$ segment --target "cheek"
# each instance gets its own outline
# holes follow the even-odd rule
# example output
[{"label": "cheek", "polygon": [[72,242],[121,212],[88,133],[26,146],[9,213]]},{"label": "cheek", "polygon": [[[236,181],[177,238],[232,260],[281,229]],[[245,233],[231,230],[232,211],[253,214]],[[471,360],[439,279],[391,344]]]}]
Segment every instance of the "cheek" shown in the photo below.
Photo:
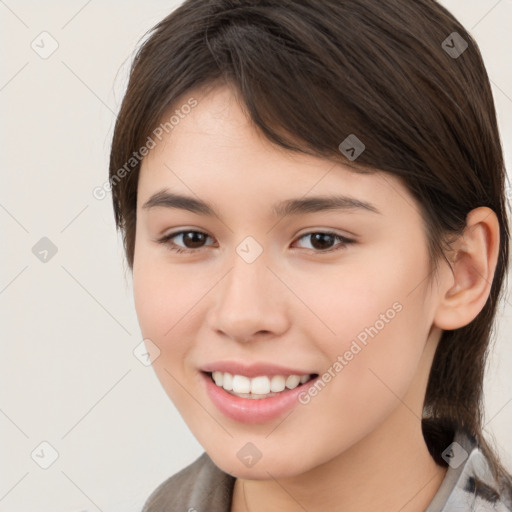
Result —
[{"label": "cheek", "polygon": [[153,368],[165,391],[178,408],[188,409],[190,400],[180,384],[194,378],[195,367],[190,358],[194,348],[193,342],[201,325],[201,301],[206,298],[205,294],[209,287],[205,284],[205,280],[198,278],[197,272],[192,269],[185,271],[169,264],[164,258],[148,258],[144,260],[141,256],[134,268],[133,277],[134,303],[142,336],[149,339],[159,347],[161,353],[152,363]]},{"label": "cheek", "polygon": [[[317,287],[322,293],[311,294],[304,300],[315,306],[311,308],[318,312],[325,328],[318,323],[324,335],[316,334],[317,345],[327,356],[330,372],[336,376],[343,375],[331,389],[333,393],[340,394],[332,399],[340,399],[362,413],[369,404],[385,404],[388,399],[395,404],[397,395],[401,397],[405,394],[417,371],[429,329],[429,309],[426,285],[420,285],[427,274],[427,260],[410,249],[408,253],[403,253],[381,251],[378,259],[359,261],[350,267],[350,272],[340,270],[338,277],[322,280],[315,279]],[[319,282],[327,283],[322,288],[318,288]]]},{"label": "cheek", "polygon": [[133,277],[134,301],[138,319],[143,335],[150,338],[154,337],[164,343],[168,339],[172,339],[176,331],[182,328],[187,321],[194,304],[204,292],[204,284],[199,280],[194,278],[194,272],[185,273],[170,265],[165,263],[165,258],[153,258],[150,253],[145,254],[143,249],[138,252],[134,265]]},{"label": "cheek", "polygon": [[158,280],[156,270],[147,266],[143,267],[139,266],[133,273],[134,303],[143,338],[160,339],[171,326],[171,319],[168,312],[169,306],[168,298],[163,296],[165,287],[163,282]]},{"label": "cheek", "polygon": [[133,279],[134,299],[135,307],[141,332],[144,339],[149,339],[160,349],[160,354],[152,363],[153,369],[165,392],[178,409],[186,414],[194,405],[180,383],[187,382],[190,377],[187,373],[187,355],[190,349],[190,335],[187,335],[187,325],[193,318],[193,306],[201,295],[200,290],[195,293],[193,287],[197,287],[197,279],[188,280],[186,285],[183,276],[175,275],[169,275],[169,270],[155,264],[141,264],[139,259],[139,266],[134,266]]}]

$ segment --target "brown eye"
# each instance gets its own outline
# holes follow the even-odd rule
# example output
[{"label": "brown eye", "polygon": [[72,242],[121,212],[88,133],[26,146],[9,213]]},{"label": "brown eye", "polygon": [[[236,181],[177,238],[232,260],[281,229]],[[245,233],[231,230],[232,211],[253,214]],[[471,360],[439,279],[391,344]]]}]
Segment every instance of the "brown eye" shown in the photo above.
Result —
[{"label": "brown eye", "polygon": [[316,249],[322,250],[329,249],[335,241],[335,237],[329,234],[319,233],[315,233],[311,235],[311,240],[312,246]]},{"label": "brown eye", "polygon": [[[182,252],[196,252],[204,247],[203,245],[206,239],[210,238],[207,234],[199,231],[187,230],[169,234],[157,241],[165,245],[168,249],[179,253]],[[181,236],[183,247],[172,241],[173,239],[177,239]]]},{"label": "brown eye", "polygon": [[[210,236],[203,232],[192,230],[185,230],[170,234],[157,241],[164,245],[170,250],[179,253],[188,253],[197,252],[205,247],[205,242]],[[319,253],[332,252],[343,249],[349,244],[354,243],[354,240],[349,239],[333,232],[312,232],[300,236],[299,240],[305,239],[309,237],[311,241],[311,250]],[[178,240],[181,236],[181,243],[179,244],[173,241],[174,238]],[[335,245],[336,240],[340,243]]]},{"label": "brown eye", "polygon": [[186,247],[194,249],[201,247],[201,245],[207,237],[204,233],[191,231],[181,233],[183,242]]},{"label": "brown eye", "polygon": [[[299,240],[310,237],[312,249],[318,252],[329,252],[338,250],[344,248],[349,244],[354,242],[354,241],[332,232],[312,232],[301,236]],[[333,243],[337,240],[340,242],[337,247],[333,248]]]}]

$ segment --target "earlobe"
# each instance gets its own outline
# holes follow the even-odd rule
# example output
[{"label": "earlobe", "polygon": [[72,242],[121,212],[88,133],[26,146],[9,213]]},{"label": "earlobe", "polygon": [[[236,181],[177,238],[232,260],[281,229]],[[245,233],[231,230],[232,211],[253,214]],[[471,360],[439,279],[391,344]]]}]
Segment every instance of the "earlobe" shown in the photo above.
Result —
[{"label": "earlobe", "polygon": [[444,330],[451,330],[463,327],[471,322],[483,308],[489,296],[498,258],[500,237],[499,232],[499,222],[494,211],[486,207],[480,207],[471,211],[466,217],[466,227],[463,234],[453,245],[453,251],[451,261],[451,268],[444,269],[439,288],[439,302],[434,320],[435,325]]}]

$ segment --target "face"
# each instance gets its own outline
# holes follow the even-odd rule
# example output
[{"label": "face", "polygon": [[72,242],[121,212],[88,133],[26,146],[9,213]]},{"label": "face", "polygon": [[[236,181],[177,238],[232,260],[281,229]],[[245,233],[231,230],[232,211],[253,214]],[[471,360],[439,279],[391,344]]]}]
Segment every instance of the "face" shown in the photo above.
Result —
[{"label": "face", "polygon": [[[218,88],[206,95],[190,94],[199,101],[150,152],[143,162],[138,185],[136,237],[133,276],[135,305],[143,337],[161,351],[152,364],[161,383],[192,432],[216,464],[225,471],[242,478],[260,479],[298,475],[333,459],[380,429],[395,413],[401,401],[415,385],[434,317],[435,299],[428,284],[429,264],[423,221],[417,205],[399,180],[383,173],[359,174],[340,163],[290,152],[274,146],[255,131],[228,88]],[[208,204],[211,212],[177,199],[177,195]],[[336,206],[327,209],[320,199],[339,197]],[[299,376],[313,377],[295,387]],[[298,201],[293,209],[284,210],[289,201]]]}]

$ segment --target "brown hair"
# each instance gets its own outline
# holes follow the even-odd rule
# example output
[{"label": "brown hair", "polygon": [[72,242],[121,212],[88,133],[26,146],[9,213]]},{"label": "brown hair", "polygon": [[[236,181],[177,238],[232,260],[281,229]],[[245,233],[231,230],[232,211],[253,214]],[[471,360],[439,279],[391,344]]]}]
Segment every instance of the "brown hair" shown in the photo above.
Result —
[{"label": "brown hair", "polygon": [[[118,173],[146,141],[169,108],[193,88],[207,86],[220,81],[233,87],[253,122],[270,141],[290,150],[333,159],[352,166],[354,172],[370,172],[377,169],[399,177],[422,208],[434,271],[446,245],[447,235],[462,233],[468,212],[477,207],[486,205],[496,213],[500,224],[500,247],[496,271],[487,303],[477,317],[464,328],[443,332],[431,370],[424,403],[423,433],[430,453],[438,464],[447,466],[440,454],[452,442],[455,429],[463,429],[476,439],[504,491],[512,494],[512,479],[483,435],[482,419],[484,370],[494,321],[508,266],[509,236],[505,194],[505,169],[490,83],[476,42],[456,19],[434,0],[343,0],[188,0],[155,26],[134,57],[128,86],[115,127],[111,151],[110,172],[116,225],[122,232],[128,264],[133,269],[137,189],[140,161],[136,161],[121,180]],[[337,147],[352,133],[367,146],[356,162],[349,162]],[[459,55],[450,54],[449,48],[459,49]]]}]

